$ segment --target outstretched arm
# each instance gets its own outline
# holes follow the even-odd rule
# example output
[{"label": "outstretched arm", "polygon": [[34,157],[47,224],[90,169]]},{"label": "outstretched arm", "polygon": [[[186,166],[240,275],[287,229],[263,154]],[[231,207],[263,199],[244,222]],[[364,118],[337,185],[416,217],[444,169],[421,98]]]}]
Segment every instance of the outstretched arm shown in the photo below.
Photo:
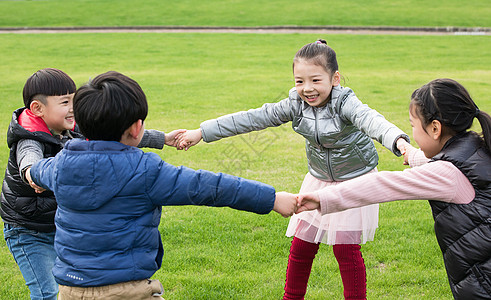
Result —
[{"label": "outstretched arm", "polygon": [[410,142],[409,136],[396,126],[390,122],[381,114],[360,101],[352,91],[348,91],[348,95],[342,103],[340,110],[341,115],[352,123],[352,124],[370,137],[376,140],[396,155],[401,156],[400,150],[398,147],[400,143],[399,140],[404,139],[408,142]]},{"label": "outstretched arm", "polygon": [[321,214],[333,213],[352,208],[378,203],[400,200],[410,200],[427,199],[458,204],[465,204],[471,202],[475,196],[475,190],[465,175],[450,162],[438,161],[402,171],[385,171],[367,174],[344,182],[337,185],[327,187],[312,193],[299,195],[299,207],[297,212],[316,209],[320,209]]},{"label": "outstretched arm", "polygon": [[271,127],[276,127],[293,120],[294,116],[298,114],[302,108],[302,102],[296,93],[291,91],[289,97],[282,100],[276,103],[265,103],[262,107],[234,113],[226,115],[213,119],[202,122],[199,129],[189,131],[179,139],[178,149],[188,149],[203,140],[208,143],[224,138],[247,133],[254,131],[259,131]]},{"label": "outstretched arm", "polygon": [[246,179],[222,173],[215,173],[204,170],[194,170],[183,166],[177,167],[171,165],[161,160],[162,159],[153,153],[149,153],[148,158],[147,165],[151,165],[155,164],[156,166],[147,171],[147,177],[151,178],[147,195],[157,205],[198,205],[220,207],[227,206],[234,209],[248,211],[260,214],[265,214],[270,212],[274,208],[275,202],[275,190],[272,186],[256,181]]},{"label": "outstretched arm", "polygon": [[254,131],[259,131],[271,127],[276,127],[293,120],[294,116],[299,114],[302,108],[302,101],[295,99],[286,98],[276,103],[265,103],[262,107],[239,112],[223,116],[202,122],[200,126],[202,137],[205,142],[212,142],[224,138],[247,133]]}]

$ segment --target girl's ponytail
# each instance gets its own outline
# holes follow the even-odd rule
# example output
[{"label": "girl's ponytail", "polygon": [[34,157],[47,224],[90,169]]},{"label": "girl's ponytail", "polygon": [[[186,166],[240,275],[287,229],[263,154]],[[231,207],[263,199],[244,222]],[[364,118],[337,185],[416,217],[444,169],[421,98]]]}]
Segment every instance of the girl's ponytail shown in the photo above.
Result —
[{"label": "girl's ponytail", "polygon": [[489,150],[491,151],[491,116],[485,112],[478,110],[477,110],[476,114],[476,118],[477,118],[481,126],[482,130],[482,135],[484,142],[488,149]]}]

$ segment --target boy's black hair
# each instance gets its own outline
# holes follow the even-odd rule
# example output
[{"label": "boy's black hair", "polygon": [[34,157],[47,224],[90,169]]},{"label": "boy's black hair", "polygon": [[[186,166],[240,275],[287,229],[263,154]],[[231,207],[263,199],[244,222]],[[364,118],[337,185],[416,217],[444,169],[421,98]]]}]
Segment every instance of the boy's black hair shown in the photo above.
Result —
[{"label": "boy's black hair", "polygon": [[130,78],[120,73],[114,71],[110,71],[99,75],[78,89],[75,94],[73,102],[74,117],[83,135],[90,140],[120,141],[125,130],[129,128],[132,124],[140,119],[144,121],[148,112],[148,106],[145,94],[137,82]]},{"label": "boy's black hair", "polygon": [[29,108],[33,99],[36,98],[46,105],[46,96],[60,96],[75,93],[76,89],[76,86],[73,80],[64,72],[60,70],[52,68],[46,68],[37,71],[27,79],[23,89],[23,98],[25,107]]}]

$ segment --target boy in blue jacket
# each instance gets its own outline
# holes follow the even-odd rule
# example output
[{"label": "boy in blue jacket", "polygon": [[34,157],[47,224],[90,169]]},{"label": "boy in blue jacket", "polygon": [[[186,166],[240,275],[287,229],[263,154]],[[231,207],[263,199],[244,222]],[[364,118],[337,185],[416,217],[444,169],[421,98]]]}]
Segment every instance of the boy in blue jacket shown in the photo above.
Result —
[{"label": "boy in blue jacket", "polygon": [[55,216],[56,232],[55,248],[57,255],[53,273],[60,286],[59,299],[159,299],[162,289],[158,280],[148,280],[161,266],[163,249],[158,229],[163,205],[190,205],[223,206],[263,214],[269,213],[272,209],[286,217],[292,215],[296,209],[296,199],[292,194],[276,193],[273,187],[265,184],[225,174],[172,166],[166,163],[155,153],[145,153],[137,148],[144,131],[143,122],[147,116],[148,108],[145,95],[138,83],[123,74],[112,71],[97,76],[76,91],[73,102],[74,114],[82,134],[89,140],[75,139],[67,142],[64,149],[53,158],[46,159],[34,164],[26,176],[37,190],[48,189],[54,192],[58,203],[58,209]]},{"label": "boy in blue jacket", "polygon": [[[54,218],[57,205],[54,194],[50,191],[36,193],[25,180],[26,171],[36,162],[44,158],[53,157],[62,149],[67,141],[76,138],[83,138],[74,121],[72,102],[76,88],[75,82],[62,70],[51,68],[45,68],[37,71],[27,79],[22,92],[24,106],[14,111],[7,133],[7,142],[10,152],[3,182],[0,200],[0,214],[4,224],[4,236],[6,243],[16,262],[29,289],[31,300],[57,300],[58,286],[52,274],[52,269],[56,256],[54,245],[55,229]],[[175,137],[181,130],[174,131],[168,134],[154,130],[146,130],[139,146],[162,149],[164,145],[175,146]]]}]

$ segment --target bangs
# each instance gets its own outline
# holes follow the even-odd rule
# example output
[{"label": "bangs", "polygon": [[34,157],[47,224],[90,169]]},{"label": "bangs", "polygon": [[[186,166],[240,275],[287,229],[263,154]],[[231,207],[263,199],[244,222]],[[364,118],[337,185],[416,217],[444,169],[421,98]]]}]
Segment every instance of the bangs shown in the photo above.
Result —
[{"label": "bangs", "polygon": [[50,96],[60,96],[75,93],[76,89],[76,86],[74,82],[67,74],[60,70],[54,69],[42,69],[33,74],[27,81],[24,87],[23,96],[26,107],[29,107],[33,97],[37,95]]}]

